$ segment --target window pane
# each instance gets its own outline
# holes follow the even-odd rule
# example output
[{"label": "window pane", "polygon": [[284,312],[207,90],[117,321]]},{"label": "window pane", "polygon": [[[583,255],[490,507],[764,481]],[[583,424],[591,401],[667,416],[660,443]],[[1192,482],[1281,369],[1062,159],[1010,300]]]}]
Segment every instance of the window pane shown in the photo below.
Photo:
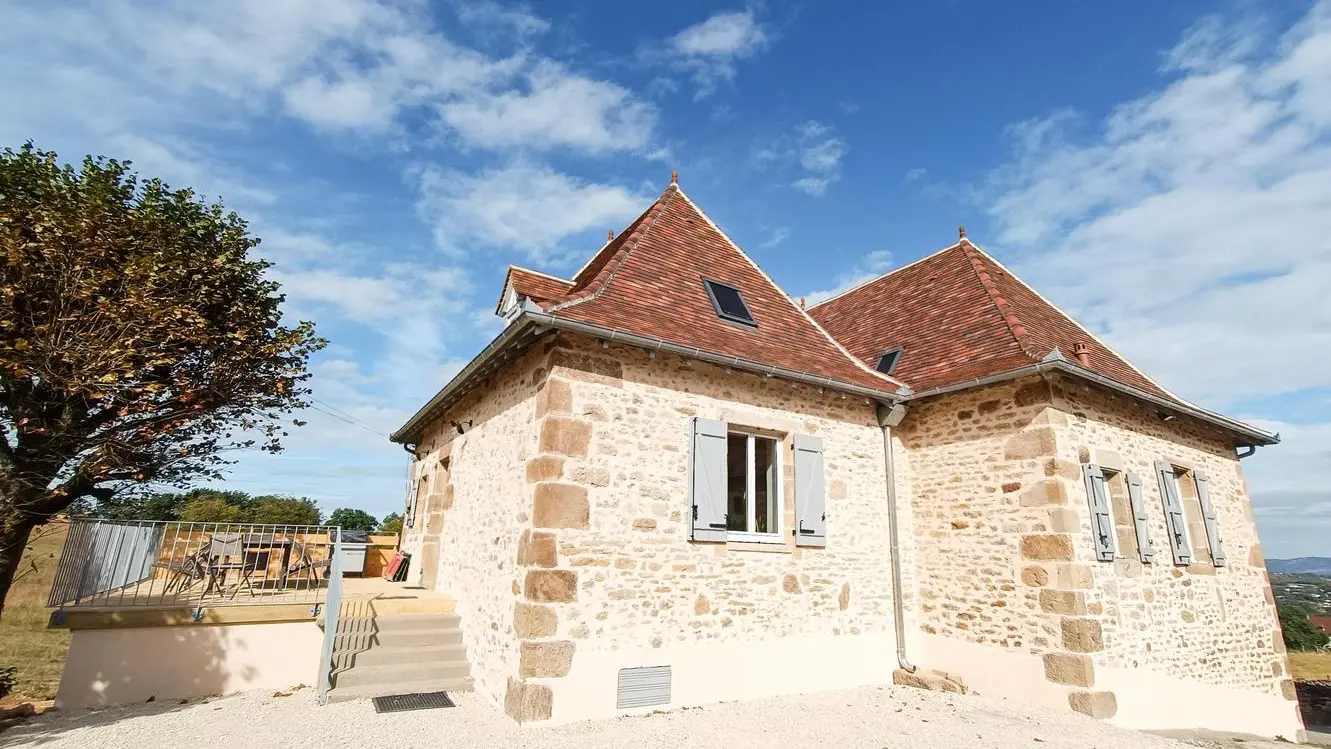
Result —
[{"label": "window pane", "polygon": [[728,531],[746,531],[747,507],[746,487],[747,483],[747,436],[740,434],[729,434],[727,438],[727,513],[726,520]]},{"label": "window pane", "polygon": [[718,314],[729,319],[752,324],[754,320],[738,289],[708,280],[704,280],[706,285],[714,301]]},{"label": "window pane", "polygon": [[775,440],[764,438],[755,438],[755,475],[755,532],[766,533],[776,533],[779,525],[779,494],[777,484],[777,444]]}]

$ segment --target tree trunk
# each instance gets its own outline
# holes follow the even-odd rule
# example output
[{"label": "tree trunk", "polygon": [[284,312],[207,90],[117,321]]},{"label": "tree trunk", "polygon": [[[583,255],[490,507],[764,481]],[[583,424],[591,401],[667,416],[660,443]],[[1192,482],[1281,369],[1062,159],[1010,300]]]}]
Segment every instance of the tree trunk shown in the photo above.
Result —
[{"label": "tree trunk", "polygon": [[12,508],[0,509],[0,616],[3,616],[5,601],[27,545],[32,530],[37,524],[33,518],[27,517]]}]

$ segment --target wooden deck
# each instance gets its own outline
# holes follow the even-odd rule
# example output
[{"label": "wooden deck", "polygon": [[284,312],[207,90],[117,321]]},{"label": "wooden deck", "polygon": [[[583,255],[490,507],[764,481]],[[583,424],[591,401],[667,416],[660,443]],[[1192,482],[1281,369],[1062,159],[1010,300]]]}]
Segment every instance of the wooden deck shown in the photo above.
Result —
[{"label": "wooden deck", "polygon": [[[127,588],[123,604],[117,605],[118,597],[109,595],[106,605],[73,607],[53,612],[48,627],[60,629],[82,629],[128,627],[208,625],[310,621],[313,604],[322,604],[323,590],[319,590],[319,600],[310,599],[313,589],[299,590],[300,600],[292,600],[295,590],[256,588],[254,596],[243,590],[233,599],[229,597],[203,598],[161,593],[160,581],[147,581]],[[427,614],[444,615],[454,613],[454,598],[436,592],[385,581],[379,577],[346,577],[343,581],[342,617]]]}]

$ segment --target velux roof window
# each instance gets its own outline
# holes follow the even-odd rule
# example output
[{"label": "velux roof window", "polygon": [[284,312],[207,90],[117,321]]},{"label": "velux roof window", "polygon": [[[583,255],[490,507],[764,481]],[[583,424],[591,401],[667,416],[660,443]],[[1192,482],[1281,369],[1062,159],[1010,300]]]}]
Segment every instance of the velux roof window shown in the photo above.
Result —
[{"label": "velux roof window", "polygon": [[739,290],[711,280],[704,279],[703,283],[717,316],[723,320],[737,323],[748,326],[756,327],[756,323]]},{"label": "velux roof window", "polygon": [[880,355],[878,359],[875,367],[878,372],[887,375],[891,375],[894,371],[900,358],[902,351],[902,347],[897,347]]}]

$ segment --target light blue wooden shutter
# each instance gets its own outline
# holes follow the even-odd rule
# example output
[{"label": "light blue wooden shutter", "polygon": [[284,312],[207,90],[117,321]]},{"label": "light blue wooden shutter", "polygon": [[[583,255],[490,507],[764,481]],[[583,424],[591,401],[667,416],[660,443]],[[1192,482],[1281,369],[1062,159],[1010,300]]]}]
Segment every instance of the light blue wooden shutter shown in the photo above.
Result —
[{"label": "light blue wooden shutter", "polygon": [[1140,560],[1145,563],[1152,563],[1154,554],[1153,546],[1149,533],[1149,521],[1142,492],[1142,480],[1137,474],[1129,472],[1125,475],[1128,486],[1129,496]]},{"label": "light blue wooden shutter", "polygon": [[1222,546],[1217,517],[1209,492],[1209,478],[1207,474],[1201,471],[1195,471],[1194,476],[1199,502],[1203,515],[1211,555],[1215,566],[1225,566],[1226,558]]},{"label": "light blue wooden shutter", "polygon": [[1113,561],[1115,557],[1114,529],[1114,521],[1108,498],[1103,471],[1098,465],[1085,463],[1082,467],[1086,487],[1094,547],[1098,561]]},{"label": "light blue wooden shutter", "polygon": [[727,426],[724,422],[695,417],[693,421],[693,434],[690,467],[690,502],[692,506],[692,539],[698,541],[725,541],[727,532],[726,516]]},{"label": "light blue wooden shutter", "polygon": [[1193,561],[1187,533],[1187,522],[1179,496],[1177,484],[1177,477],[1173,466],[1169,462],[1157,461],[1155,465],[1161,491],[1167,531],[1173,556],[1173,560],[1176,565],[1190,565]]},{"label": "light blue wooden shutter", "polygon": [[404,520],[404,525],[409,528],[413,527],[416,508],[418,499],[419,479],[413,479],[408,486],[408,498],[406,512],[406,516]]},{"label": "light blue wooden shutter", "polygon": [[794,438],[794,472],[796,487],[796,544],[804,546],[826,546],[825,484],[822,440],[815,436],[796,434]]}]

